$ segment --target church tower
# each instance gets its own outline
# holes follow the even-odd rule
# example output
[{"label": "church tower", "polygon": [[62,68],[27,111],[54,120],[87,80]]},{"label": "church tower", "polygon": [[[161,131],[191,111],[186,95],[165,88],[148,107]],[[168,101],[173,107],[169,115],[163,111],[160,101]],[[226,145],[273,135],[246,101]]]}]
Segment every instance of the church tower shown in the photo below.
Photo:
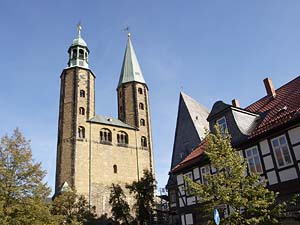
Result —
[{"label": "church tower", "polygon": [[[89,155],[82,152],[82,150],[88,148],[87,143],[87,137],[89,136],[89,132],[87,120],[95,116],[94,85],[95,76],[89,68],[88,60],[89,50],[85,41],[81,36],[81,26],[78,24],[78,37],[74,39],[68,50],[69,56],[68,67],[64,69],[60,77],[61,83],[59,113],[57,160],[56,183],[55,193],[57,193],[64,183],[65,184],[73,188],[75,185],[78,171],[76,171],[79,162],[78,160],[80,156],[83,160]],[[86,170],[88,175],[88,168],[80,167],[80,170]]]},{"label": "church tower", "polygon": [[150,169],[153,173],[153,165],[152,144],[151,127],[150,114],[149,103],[148,88],[143,76],[142,72],[133,47],[131,40],[131,35],[132,34],[128,33],[128,37],[127,44],[125,52],[119,81],[117,89],[118,97],[118,118],[125,123],[126,123],[138,129],[138,136],[137,138],[140,142],[141,147],[146,149],[149,151]]},{"label": "church tower", "polygon": [[96,213],[100,216],[105,214],[111,216],[111,207],[109,203],[109,198],[112,184],[119,184],[123,189],[130,205],[134,206],[135,200],[125,187],[129,184],[140,179],[145,169],[151,171],[154,175],[153,155],[151,129],[149,105],[148,88],[146,84],[131,42],[129,34],[117,90],[118,102],[118,118],[114,118],[95,114],[95,75],[89,68],[89,50],[86,43],[81,36],[81,26],[78,25],[78,37],[74,39],[68,51],[69,55],[68,65],[61,74],[61,86],[59,116],[55,195],[66,189],[76,190],[77,194],[84,195],[90,204],[96,207]]}]

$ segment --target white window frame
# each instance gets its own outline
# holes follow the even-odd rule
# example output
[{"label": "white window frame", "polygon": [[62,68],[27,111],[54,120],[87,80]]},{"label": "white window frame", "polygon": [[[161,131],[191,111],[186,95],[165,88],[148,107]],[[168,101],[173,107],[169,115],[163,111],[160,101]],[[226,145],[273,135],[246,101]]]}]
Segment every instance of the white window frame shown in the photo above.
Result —
[{"label": "white window frame", "polygon": [[[194,181],[193,176],[193,171],[190,171],[184,174],[184,176],[185,176],[192,180],[193,181]],[[190,195],[187,189],[188,189],[188,185],[185,181],[184,183],[185,191],[185,195],[188,196]]]},{"label": "white window frame", "polygon": [[[225,133],[226,129],[228,130],[228,128],[226,118],[225,116],[222,117],[216,120],[216,122],[220,127],[221,132],[224,133]],[[225,121],[221,123],[222,120],[223,120]]]},{"label": "white window frame", "polygon": [[192,181],[193,179],[193,172],[191,171],[186,173],[183,175],[191,179]]},{"label": "white window frame", "polygon": [[[284,134],[272,139],[271,138],[271,142],[272,148],[276,162],[278,168],[282,168],[293,164],[293,160],[291,156],[289,145],[287,141],[286,134],[285,136]],[[283,161],[283,165],[279,165],[278,158],[277,159],[276,149],[278,149]],[[287,149],[287,153],[289,153],[285,156],[290,158],[290,162],[287,162],[287,161],[284,155],[283,148],[286,147]],[[285,144],[280,144],[280,139],[283,138],[284,138],[285,142]],[[274,144],[275,140],[277,140],[279,145],[279,146],[276,147]]]},{"label": "white window frame", "polygon": [[[258,148],[257,146],[253,146],[247,149],[245,149],[245,155],[247,160],[248,168],[250,172],[255,172],[253,173],[259,174],[263,173],[263,170],[261,161]],[[251,159],[253,161],[254,165],[254,171],[251,170],[250,163]],[[261,171],[258,171],[257,164],[258,162],[261,169]],[[254,150],[256,150],[256,154],[254,154]],[[249,152],[249,157],[248,155]],[[256,161],[257,160],[259,161]]]},{"label": "white window frame", "polygon": [[202,184],[207,184],[207,179],[205,182],[205,176],[210,175],[211,175],[210,168],[210,166],[208,165],[204,165],[206,166],[200,167],[201,181]]}]

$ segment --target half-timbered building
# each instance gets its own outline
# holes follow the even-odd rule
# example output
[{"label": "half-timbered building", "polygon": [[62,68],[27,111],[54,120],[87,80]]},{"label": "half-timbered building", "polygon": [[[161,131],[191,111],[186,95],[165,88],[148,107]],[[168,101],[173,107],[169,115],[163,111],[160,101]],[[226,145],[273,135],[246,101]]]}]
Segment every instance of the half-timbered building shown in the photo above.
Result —
[{"label": "half-timbered building", "polygon": [[[211,130],[215,124],[219,124],[221,127],[226,128],[232,137],[232,144],[247,160],[249,172],[254,172],[260,174],[262,178],[266,179],[268,188],[279,193],[279,198],[289,198],[293,195],[300,192],[300,84],[300,77],[296,77],[295,79],[275,90],[270,79],[266,78],[264,81],[267,95],[245,108],[241,108],[237,100],[233,100],[231,105],[220,101],[216,102],[207,118]],[[197,216],[200,212],[196,210],[197,206],[197,198],[194,196],[189,196],[185,191],[184,175],[189,177],[195,181],[205,183],[205,174],[214,174],[213,168],[209,165],[209,161],[204,152],[205,147],[205,143],[201,142],[195,149],[171,170],[171,174],[176,177],[177,186],[176,201],[170,205],[170,210],[176,211],[181,225],[201,224]],[[294,207],[290,215],[296,215],[300,208]],[[293,221],[285,224],[300,224]]]}]

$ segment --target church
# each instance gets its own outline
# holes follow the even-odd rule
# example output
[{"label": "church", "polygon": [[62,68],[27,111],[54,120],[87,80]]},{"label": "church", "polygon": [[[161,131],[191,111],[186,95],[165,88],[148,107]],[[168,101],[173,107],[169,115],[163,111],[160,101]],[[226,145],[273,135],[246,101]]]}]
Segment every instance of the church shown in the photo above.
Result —
[{"label": "church", "polygon": [[[146,168],[154,174],[154,166],[149,104],[148,87],[145,81],[133,47],[129,33],[119,80],[117,87],[118,111],[118,119],[95,114],[95,74],[89,67],[89,49],[86,42],[81,36],[81,26],[78,24],[78,36],[73,41],[68,50],[69,57],[67,66],[62,72],[60,77],[61,81],[59,111],[55,193],[57,195],[63,188],[71,188],[81,195],[85,196],[90,204],[95,206],[98,217],[104,214],[111,215],[109,201],[111,183],[119,184],[126,192],[124,184],[139,180]],[[131,206],[135,202],[128,194],[127,199]]]}]

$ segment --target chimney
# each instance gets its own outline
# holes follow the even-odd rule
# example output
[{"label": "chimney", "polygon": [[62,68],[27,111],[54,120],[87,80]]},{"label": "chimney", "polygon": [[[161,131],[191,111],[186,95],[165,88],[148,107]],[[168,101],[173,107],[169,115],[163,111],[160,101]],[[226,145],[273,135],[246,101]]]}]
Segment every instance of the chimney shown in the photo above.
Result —
[{"label": "chimney", "polygon": [[268,96],[271,97],[275,98],[276,96],[275,88],[274,87],[272,82],[270,78],[266,78],[262,81],[264,81],[264,83],[267,93]]},{"label": "chimney", "polygon": [[232,101],[232,105],[235,107],[241,108],[240,107],[240,105],[238,100],[237,99],[233,99]]}]

